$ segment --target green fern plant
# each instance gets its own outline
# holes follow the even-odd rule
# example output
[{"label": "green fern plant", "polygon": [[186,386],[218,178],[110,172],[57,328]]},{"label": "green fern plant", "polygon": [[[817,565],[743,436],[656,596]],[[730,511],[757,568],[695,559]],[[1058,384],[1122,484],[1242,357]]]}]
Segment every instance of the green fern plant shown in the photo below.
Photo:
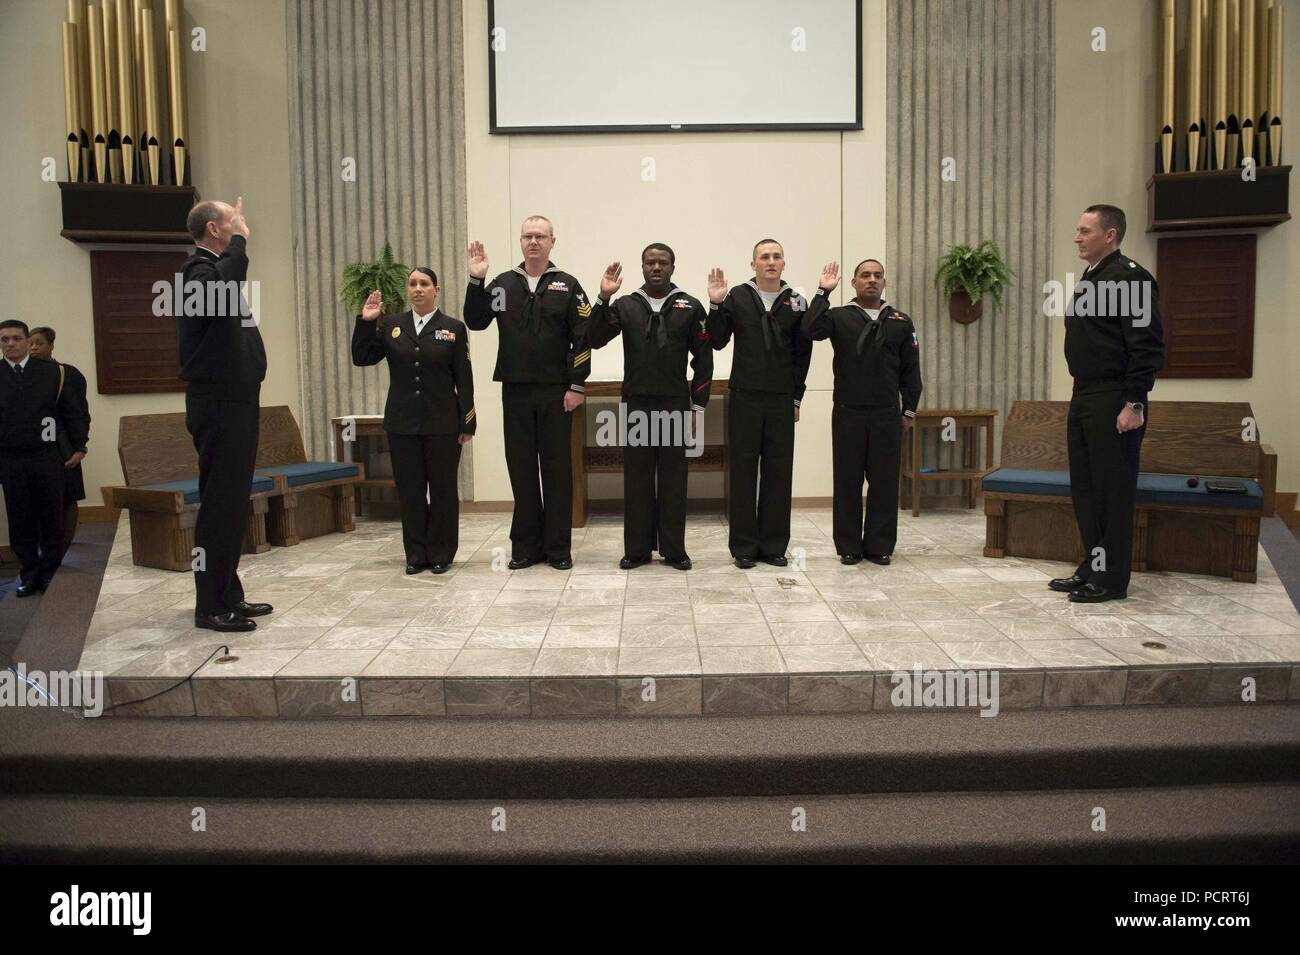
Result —
[{"label": "green fern plant", "polygon": [[1004,291],[1012,285],[1014,274],[1007,266],[996,243],[991,240],[985,240],[977,246],[955,245],[940,259],[936,276],[936,284],[944,298],[949,298],[959,289],[966,291],[973,306],[986,294],[993,298],[995,305],[1001,306]]},{"label": "green fern plant", "polygon": [[348,265],[343,271],[338,300],[349,308],[351,313],[359,314],[368,296],[377,289],[383,294],[382,315],[396,314],[404,310],[406,299],[406,283],[411,270],[405,265],[395,261],[390,244],[386,242],[378,259],[372,262],[356,262]]}]

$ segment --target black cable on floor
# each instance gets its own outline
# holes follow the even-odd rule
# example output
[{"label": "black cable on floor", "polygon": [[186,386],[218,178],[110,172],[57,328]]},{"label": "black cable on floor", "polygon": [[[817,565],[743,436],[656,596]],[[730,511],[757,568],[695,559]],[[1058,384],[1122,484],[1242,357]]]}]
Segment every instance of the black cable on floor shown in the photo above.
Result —
[{"label": "black cable on floor", "polygon": [[222,645],[214,650],[206,659],[187,676],[172,686],[168,687],[142,699],[117,703],[105,709],[105,714],[120,707],[148,701],[163,695],[192,680],[196,673],[210,662],[215,654],[221,652],[230,653],[228,645]]}]

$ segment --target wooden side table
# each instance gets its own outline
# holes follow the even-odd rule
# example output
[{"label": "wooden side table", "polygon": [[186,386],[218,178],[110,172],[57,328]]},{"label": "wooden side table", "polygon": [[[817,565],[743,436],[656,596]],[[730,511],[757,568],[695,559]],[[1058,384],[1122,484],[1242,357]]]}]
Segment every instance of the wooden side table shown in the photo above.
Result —
[{"label": "wooden side table", "polygon": [[[358,456],[361,462],[365,463],[365,452],[358,447],[362,438],[386,438],[382,415],[354,415],[331,418],[335,443],[335,461],[352,463]],[[361,491],[367,488],[380,488],[395,489],[394,478],[375,478],[367,476],[356,484],[355,507],[358,515],[363,514],[367,502]],[[353,424],[352,441],[344,441],[344,432],[349,423]],[[368,468],[364,473],[369,473]]]},{"label": "wooden side table", "polygon": [[[996,409],[939,408],[918,410],[907,439],[909,450],[900,468],[900,507],[907,507],[909,502],[913,516],[920,516],[921,489],[926,481],[959,480],[968,482],[967,507],[973,509],[979,483],[993,468],[994,419],[998,413]],[[921,434],[924,429],[942,429],[951,423],[960,434],[963,466],[960,470],[921,472]],[[984,454],[982,467],[979,462],[977,430],[984,428]]]}]

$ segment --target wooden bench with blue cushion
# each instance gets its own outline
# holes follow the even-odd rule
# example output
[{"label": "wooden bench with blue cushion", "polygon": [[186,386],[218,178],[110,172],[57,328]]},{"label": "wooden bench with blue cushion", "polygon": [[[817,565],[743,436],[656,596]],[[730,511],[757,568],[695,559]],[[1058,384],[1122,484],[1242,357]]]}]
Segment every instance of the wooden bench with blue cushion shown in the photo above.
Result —
[{"label": "wooden bench with blue cushion", "polygon": [[[1175,571],[1255,581],[1260,517],[1273,513],[1277,455],[1260,441],[1253,413],[1248,403],[1194,402],[1154,402],[1149,406],[1136,498],[1132,562],[1134,571]],[[1071,502],[1066,437],[1068,402],[1016,401],[1003,429],[1000,468],[982,479],[986,518],[986,557],[1015,556],[1078,562],[1083,553]],[[1206,483],[1219,480],[1244,484],[1245,493],[1211,493]]]},{"label": "wooden bench with blue cushion", "polygon": [[364,476],[362,465],[354,463],[307,460],[301,433],[290,409],[286,405],[261,408],[259,442],[255,475],[272,479],[276,487],[270,498],[267,520],[267,536],[271,543],[280,546],[293,546],[302,540],[334,532],[351,532],[354,528],[354,489]]},{"label": "wooden bench with blue cushion", "polygon": [[[105,505],[129,511],[133,564],[176,571],[191,570],[194,526],[199,505],[197,456],[182,413],[122,416],[119,427],[119,456],[127,486],[102,487]],[[267,476],[253,480],[242,553],[261,553],[269,549],[266,518],[269,508],[269,497],[275,490],[275,480]]]},{"label": "wooden bench with blue cushion", "polygon": [[[185,425],[185,413],[122,416],[119,429],[119,453],[126,485],[102,488],[106,505],[129,510],[133,559],[137,565],[187,572],[191,567],[194,525],[199,507],[197,454]],[[353,530],[353,487],[363,478],[360,465],[307,461],[298,425],[287,406],[261,408],[258,453],[242,552],[261,553],[273,545],[288,546],[324,533]]]}]

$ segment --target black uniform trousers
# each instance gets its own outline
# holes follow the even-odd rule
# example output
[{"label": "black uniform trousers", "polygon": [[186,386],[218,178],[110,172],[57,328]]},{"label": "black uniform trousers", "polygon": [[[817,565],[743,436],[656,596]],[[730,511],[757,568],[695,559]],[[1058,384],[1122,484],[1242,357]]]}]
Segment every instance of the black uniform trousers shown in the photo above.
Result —
[{"label": "black uniform trousers", "polygon": [[232,612],[245,596],[237,572],[250,506],[249,500],[257,452],[259,429],[259,403],[256,394],[247,401],[186,394],[186,424],[198,454],[200,505],[194,531],[194,543],[202,562],[195,564],[196,603],[195,614],[204,616]]},{"label": "black uniform trousers", "polygon": [[389,432],[387,436],[400,508],[406,561],[417,566],[452,563],[458,547],[458,528],[459,508],[457,478],[461,449],[457,435],[406,435]]},{"label": "black uniform trousers", "polygon": [[794,436],[794,400],[792,394],[738,389],[733,387],[727,400],[730,481],[729,546],[732,557],[784,556],[790,537]]},{"label": "black uniform trousers", "polygon": [[0,484],[3,488],[9,527],[10,546],[19,562],[21,579],[24,584],[45,586],[58,570],[64,551],[63,507],[64,468],[53,445],[35,451],[25,452],[0,451]]},{"label": "black uniform trousers", "polygon": [[512,558],[553,561],[571,559],[573,480],[571,466],[571,441],[572,413],[564,411],[563,402],[568,385],[503,383],[502,392],[505,456],[514,499],[514,509],[511,527]]},{"label": "black uniform trousers", "polygon": [[[688,556],[685,547],[685,526],[688,478],[685,442],[686,420],[692,414],[687,399],[625,398],[630,421],[633,414],[647,414],[647,434],[672,443],[656,445],[624,446],[625,555],[634,558],[648,557],[656,549],[664,559],[679,560]],[[663,429],[652,415],[656,412],[671,414],[669,428]]]},{"label": "black uniform trousers", "polygon": [[1119,391],[1072,396],[1068,412],[1067,439],[1072,499],[1083,548],[1083,558],[1075,572],[1085,580],[1118,592],[1126,592],[1130,579],[1135,500],[1141,445],[1145,432],[1145,422],[1141,428],[1121,434],[1116,431],[1116,420],[1125,403]]},{"label": "black uniform trousers", "polygon": [[[835,403],[832,414],[833,500],[833,536],[837,554],[854,556],[892,554],[897,540],[899,474],[901,450],[901,414],[897,407],[862,407]],[[863,475],[868,483],[865,524],[863,514]]]}]

